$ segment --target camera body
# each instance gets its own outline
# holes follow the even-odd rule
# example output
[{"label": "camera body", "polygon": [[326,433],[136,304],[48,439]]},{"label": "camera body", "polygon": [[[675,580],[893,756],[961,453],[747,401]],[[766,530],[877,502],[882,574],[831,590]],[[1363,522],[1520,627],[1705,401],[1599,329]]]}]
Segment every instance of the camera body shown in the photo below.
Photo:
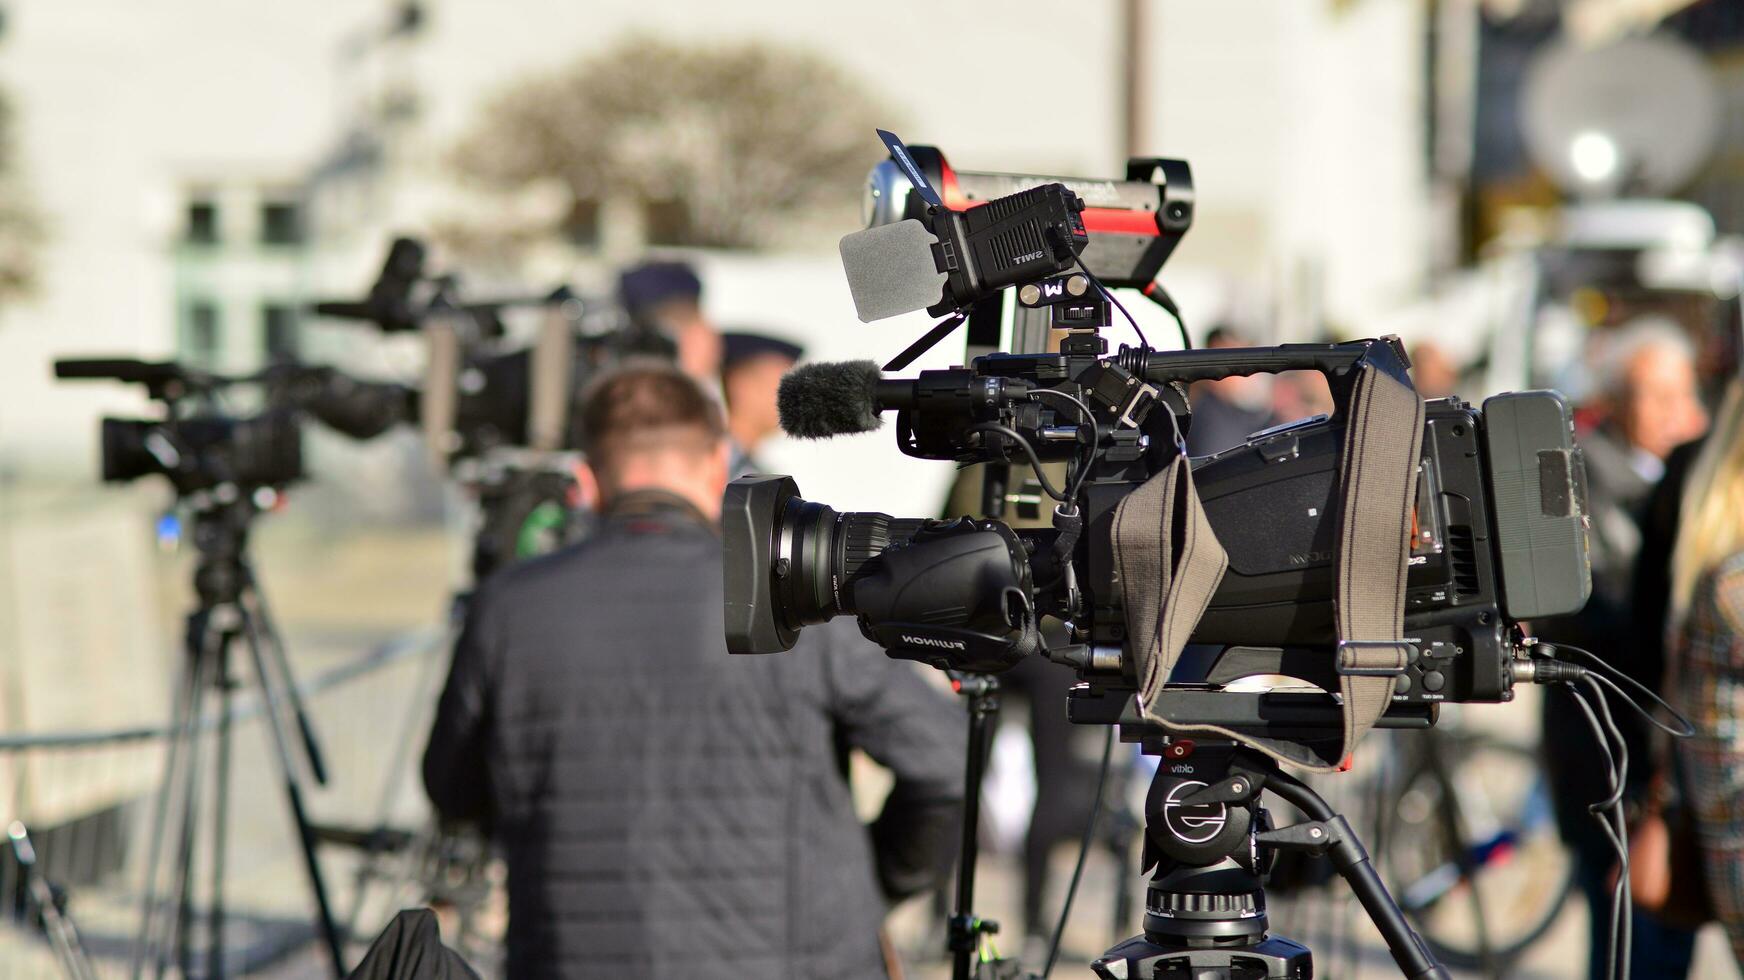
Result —
[{"label": "camera body", "polygon": [[[420,424],[432,450],[449,464],[486,457],[500,450],[573,451],[584,449],[574,422],[576,405],[594,376],[629,357],[676,358],[676,344],[652,325],[638,322],[611,304],[587,302],[564,286],[544,295],[479,302],[462,301],[454,275],[431,275],[425,267],[426,248],[414,238],[393,241],[381,272],[363,300],[321,302],[314,305],[318,315],[370,323],[384,333],[422,331],[429,352],[425,373],[416,390],[408,393],[403,416]],[[514,311],[535,312],[542,317],[530,340],[513,338],[504,317]]]},{"label": "camera body", "polygon": [[152,475],[163,475],[183,494],[229,483],[244,487],[281,487],[304,478],[301,432],[295,412],[280,408],[270,408],[256,415],[245,417],[197,415],[170,421],[105,417],[101,423],[101,472],[104,482],[124,483]]},{"label": "camera body", "polygon": [[[551,354],[539,345],[505,349],[495,340],[461,346],[454,372],[427,372],[419,405],[447,406],[437,418],[419,418],[429,432],[438,433],[450,459],[475,458],[505,448],[534,448],[559,451],[583,450],[576,408],[592,379],[626,358],[642,356],[671,360],[676,352],[664,338],[627,330],[600,335],[576,335]],[[542,432],[540,417],[548,400],[552,406],[549,415],[559,420],[549,432]],[[436,385],[444,387],[452,394],[430,395]]]},{"label": "camera body", "polygon": [[[993,520],[928,521],[832,510],[800,498],[790,477],[745,476],[728,487],[724,512],[729,650],[740,654],[787,649],[801,627],[838,615],[856,614],[866,635],[894,655],[959,669],[998,669],[1039,650],[1037,617],[1052,616],[1075,623],[1073,644],[1049,652],[1103,685],[1132,686],[1134,659],[1122,653],[1126,624],[1108,540],[1114,508],[1176,450],[1170,430],[1190,423],[1165,407],[1105,446],[1081,488],[1085,533],[1062,554],[1059,528],[1013,529]],[[1588,595],[1582,467],[1567,403],[1551,391],[1495,396],[1480,409],[1449,398],[1429,403],[1423,435],[1405,602],[1408,663],[1395,679],[1394,704],[1416,706],[1511,699],[1515,621],[1575,611]],[[1192,462],[1210,526],[1229,555],[1229,568],[1200,620],[1175,681],[1214,689],[1253,675],[1287,675],[1335,691],[1334,565],[1344,422],[1320,416],[1255,434],[1246,444]],[[1354,363],[1364,344],[1148,354],[1140,386],[1158,389],[1158,396],[1100,397],[1136,386],[1114,382],[1136,359],[1057,355],[992,355],[965,369],[925,373],[914,382],[883,382],[880,404],[898,409],[905,452],[966,462],[1010,461],[1016,440],[993,431],[982,439],[965,420],[1000,420],[1050,458],[1071,458],[1090,438],[1041,389],[1080,399],[1107,420],[1118,420],[1139,397],[1164,406],[1181,401],[1181,381],[1272,361],[1278,368]],[[1529,447],[1530,472],[1521,472],[1521,447]]]}]

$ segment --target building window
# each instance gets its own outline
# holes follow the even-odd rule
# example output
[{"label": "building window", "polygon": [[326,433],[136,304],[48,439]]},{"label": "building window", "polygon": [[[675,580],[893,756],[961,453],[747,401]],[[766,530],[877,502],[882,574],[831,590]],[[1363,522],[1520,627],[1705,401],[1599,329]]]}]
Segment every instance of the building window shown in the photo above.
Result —
[{"label": "building window", "polygon": [[300,210],[295,202],[273,201],[263,204],[261,211],[261,240],[264,245],[293,245],[301,243],[303,239]]},{"label": "building window", "polygon": [[269,303],[262,306],[263,351],[266,359],[271,362],[296,360],[299,346],[298,326],[295,308],[286,304]]},{"label": "building window", "polygon": [[563,225],[563,232],[571,244],[581,247],[598,247],[600,240],[600,206],[598,201],[590,199],[577,199],[573,203]]},{"label": "building window", "polygon": [[209,364],[218,360],[221,327],[219,307],[209,300],[195,300],[188,306],[187,343],[189,352],[197,362]]},{"label": "building window", "polygon": [[688,204],[681,200],[657,200],[645,202],[644,211],[648,243],[656,245],[685,245],[694,243],[694,230]]},{"label": "building window", "polygon": [[185,238],[190,244],[209,245],[216,244],[220,241],[219,212],[217,204],[213,200],[201,198],[190,201],[187,207]]}]

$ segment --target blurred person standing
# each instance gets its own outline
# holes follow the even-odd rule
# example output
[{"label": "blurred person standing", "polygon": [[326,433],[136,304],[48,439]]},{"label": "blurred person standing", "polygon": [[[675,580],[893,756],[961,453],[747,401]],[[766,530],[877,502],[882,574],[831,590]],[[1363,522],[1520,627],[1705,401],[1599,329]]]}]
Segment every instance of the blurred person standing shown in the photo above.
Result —
[{"label": "blurred person standing", "polygon": [[1335,403],[1325,376],[1315,371],[1286,371],[1272,377],[1271,390],[1271,424],[1281,424],[1322,415],[1330,416],[1335,410]]},{"label": "blurred person standing", "polygon": [[731,453],[729,468],[732,477],[762,471],[755,453],[769,438],[780,431],[777,397],[781,379],[803,355],[803,347],[784,340],[751,332],[730,332],[722,335],[723,347],[720,381],[727,412],[727,426]]},{"label": "blurred person standing", "polygon": [[[731,657],[724,648],[722,553],[717,524],[727,473],[727,448],[718,405],[698,384],[664,364],[628,365],[601,379],[584,401],[581,428],[603,501],[600,528],[587,542],[511,567],[484,583],[465,622],[423,761],[424,784],[440,815],[488,825],[507,858],[510,908],[506,973],[514,978],[608,978],[883,977],[886,972],[878,935],[887,902],[930,887],[957,830],[965,749],[960,710],[904,662],[888,659],[844,620],[808,629],[786,656]],[[896,777],[880,816],[869,829],[859,822],[837,756],[838,743],[862,749]]]},{"label": "blurred person standing", "polygon": [[1734,380],[1718,414],[1714,431],[1695,459],[1683,500],[1672,564],[1667,686],[1671,704],[1691,721],[1696,734],[1676,744],[1680,791],[1694,818],[1703,858],[1703,875],[1714,912],[1726,931],[1736,960],[1744,966],[1744,381]]},{"label": "blurred person standing", "polygon": [[[1587,467],[1595,603],[1589,603],[1587,612],[1627,619],[1633,563],[1641,546],[1640,516],[1650,493],[1665,474],[1665,462],[1675,448],[1701,437],[1709,420],[1700,398],[1695,346],[1682,329],[1667,321],[1651,320],[1623,328],[1601,353],[1598,376],[1603,420],[1580,440]],[[1619,635],[1607,629],[1589,634],[1596,641]]]},{"label": "blurred person standing", "polygon": [[[1270,426],[1274,421],[1271,408],[1271,379],[1265,375],[1229,377],[1195,383],[1191,397],[1192,416],[1186,439],[1189,454],[1195,456],[1206,455],[1243,444],[1249,434]],[[1226,326],[1211,329],[1205,344],[1206,348],[1237,348],[1254,346],[1251,339]]]},{"label": "blurred person standing", "polygon": [[722,339],[718,330],[705,314],[701,306],[702,284],[694,269],[688,263],[673,261],[649,261],[624,270],[619,277],[618,298],[625,311],[638,325],[655,330],[670,339],[675,346],[678,366],[690,377],[708,386],[716,383],[722,359]]},{"label": "blurred person standing", "polygon": [[[1596,351],[1600,423],[1580,437],[1588,481],[1589,544],[1593,589],[1587,605],[1577,614],[1534,624],[1536,633],[1547,640],[1583,647],[1654,688],[1660,682],[1642,669],[1655,644],[1637,642],[1637,638],[1663,627],[1663,623],[1640,621],[1635,605],[1635,569],[1643,544],[1643,515],[1673,449],[1702,435],[1708,420],[1700,399],[1693,345],[1684,331],[1669,322],[1650,320],[1623,327]],[[1611,873],[1616,861],[1612,848],[1586,808],[1608,794],[1604,773],[1578,753],[1547,751],[1546,762],[1561,834],[1573,851],[1579,883],[1590,909],[1589,976],[1601,977],[1610,940],[1609,918]],[[1640,975],[1677,978],[1687,974],[1693,954],[1694,932],[1665,925],[1638,909],[1633,914],[1632,967]],[[1645,725],[1628,712],[1620,712],[1616,722],[1627,743],[1631,764],[1627,792],[1634,801],[1644,796],[1650,777],[1650,742]],[[1543,704],[1544,745],[1555,747],[1585,735],[1583,718],[1569,698],[1552,694]]]}]

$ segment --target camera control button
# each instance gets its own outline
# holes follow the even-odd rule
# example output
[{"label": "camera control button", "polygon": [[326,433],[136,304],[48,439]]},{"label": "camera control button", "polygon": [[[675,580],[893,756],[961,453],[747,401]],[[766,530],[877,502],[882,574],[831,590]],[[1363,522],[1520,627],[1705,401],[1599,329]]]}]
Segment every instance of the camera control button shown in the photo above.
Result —
[{"label": "camera control button", "polygon": [[1445,685],[1445,677],[1440,671],[1432,670],[1423,675],[1423,685],[1426,690],[1430,692],[1439,692]]}]

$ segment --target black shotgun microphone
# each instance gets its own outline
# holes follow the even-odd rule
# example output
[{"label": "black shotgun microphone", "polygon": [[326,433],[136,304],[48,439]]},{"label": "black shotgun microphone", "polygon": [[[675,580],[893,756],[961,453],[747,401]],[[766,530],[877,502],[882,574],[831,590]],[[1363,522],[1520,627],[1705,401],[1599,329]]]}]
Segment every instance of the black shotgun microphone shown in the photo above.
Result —
[{"label": "black shotgun microphone", "polygon": [[869,359],[856,361],[815,363],[794,368],[783,377],[778,390],[778,411],[781,428],[795,438],[816,439],[874,431],[881,426],[877,394],[882,378],[878,365]]}]

